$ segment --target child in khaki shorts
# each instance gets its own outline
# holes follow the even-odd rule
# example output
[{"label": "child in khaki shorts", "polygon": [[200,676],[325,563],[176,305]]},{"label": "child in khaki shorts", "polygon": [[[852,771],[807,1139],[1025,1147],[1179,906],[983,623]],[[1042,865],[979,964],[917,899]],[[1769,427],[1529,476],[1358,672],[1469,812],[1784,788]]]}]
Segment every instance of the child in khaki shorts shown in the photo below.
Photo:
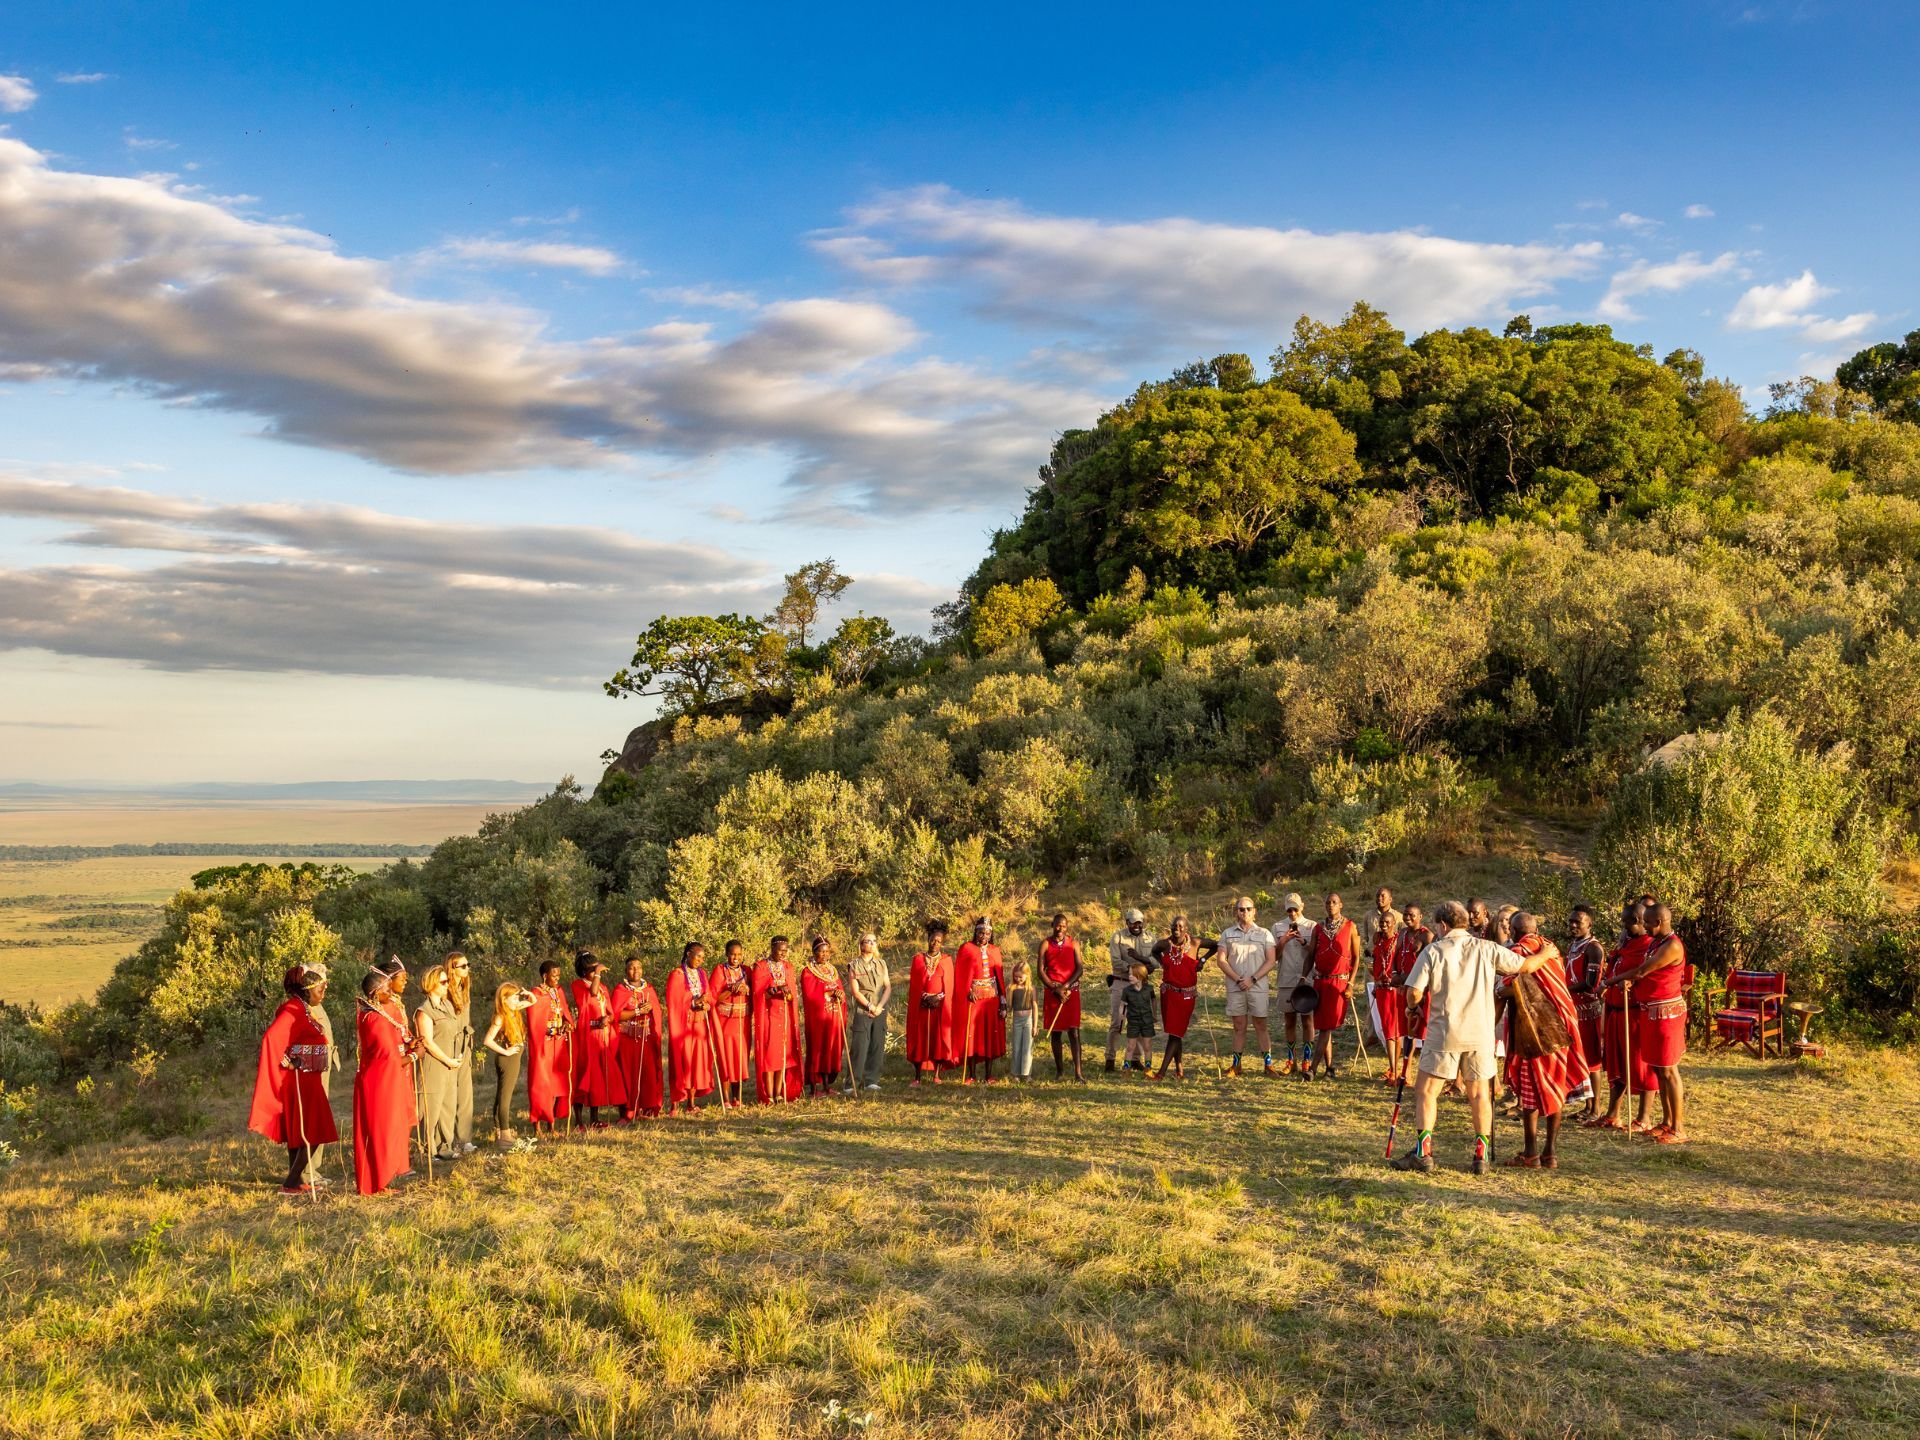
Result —
[{"label": "child in khaki shorts", "polygon": [[1153,990],[1147,983],[1149,971],[1144,964],[1137,962],[1131,966],[1129,983],[1123,988],[1122,999],[1126,1036],[1125,1069],[1146,1071],[1151,1069],[1153,1040],[1157,1030],[1157,1003]]}]

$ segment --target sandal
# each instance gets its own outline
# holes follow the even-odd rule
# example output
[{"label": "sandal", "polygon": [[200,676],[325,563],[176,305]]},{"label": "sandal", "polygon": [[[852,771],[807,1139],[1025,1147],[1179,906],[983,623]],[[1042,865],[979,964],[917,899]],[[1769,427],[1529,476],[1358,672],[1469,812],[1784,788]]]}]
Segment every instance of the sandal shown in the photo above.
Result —
[{"label": "sandal", "polygon": [[1540,1157],[1540,1169],[1558,1169],[1559,1165],[1557,1154],[1547,1154]]},{"label": "sandal", "polygon": [[1668,1145],[1688,1143],[1687,1137],[1671,1130],[1662,1129],[1650,1133],[1649,1137],[1654,1143]]},{"label": "sandal", "polygon": [[1522,1153],[1510,1157],[1504,1164],[1511,1168],[1539,1168],[1541,1164],[1539,1157]]}]

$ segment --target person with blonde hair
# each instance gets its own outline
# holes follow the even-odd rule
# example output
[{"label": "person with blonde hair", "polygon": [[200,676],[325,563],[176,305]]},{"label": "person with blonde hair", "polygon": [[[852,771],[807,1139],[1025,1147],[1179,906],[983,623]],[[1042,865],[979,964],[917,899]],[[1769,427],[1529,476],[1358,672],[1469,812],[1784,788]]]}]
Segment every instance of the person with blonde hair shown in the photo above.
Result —
[{"label": "person with blonde hair", "polygon": [[453,1073],[452,1150],[459,1155],[471,1154],[476,1148],[473,1138],[474,1120],[474,1036],[471,963],[463,951],[449,952],[444,962],[447,973],[447,1000],[453,1016],[448,1041],[442,1042],[454,1057],[457,1067]]},{"label": "person with blonde hair", "polygon": [[496,989],[492,1019],[482,1039],[482,1046],[491,1053],[496,1084],[494,1102],[495,1141],[503,1145],[514,1143],[515,1137],[512,1128],[512,1100],[518,1085],[527,1038],[526,1012],[533,1004],[534,996],[526,987],[514,982],[505,982]]},{"label": "person with blonde hair", "polygon": [[888,1007],[891,995],[890,976],[875,933],[870,930],[860,935],[857,952],[848,969],[848,986],[850,994],[848,1092],[860,1087],[868,1091],[879,1091],[888,1033]]},{"label": "person with blonde hair", "polygon": [[420,1047],[418,1081],[423,1144],[435,1161],[450,1162],[457,1158],[455,1135],[456,1111],[456,1077],[462,1063],[454,1054],[458,1044],[458,1019],[451,1000],[448,966],[443,963],[427,969],[420,979],[421,998],[413,1013],[413,1034]]}]

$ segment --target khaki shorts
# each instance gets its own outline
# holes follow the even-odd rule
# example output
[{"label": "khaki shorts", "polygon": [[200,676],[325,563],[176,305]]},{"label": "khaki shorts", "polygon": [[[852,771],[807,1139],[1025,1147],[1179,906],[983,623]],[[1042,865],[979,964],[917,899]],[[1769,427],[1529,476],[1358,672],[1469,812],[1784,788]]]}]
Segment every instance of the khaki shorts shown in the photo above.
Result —
[{"label": "khaki shorts", "polygon": [[1458,1079],[1467,1084],[1484,1083],[1492,1079],[1497,1072],[1497,1063],[1491,1051],[1479,1048],[1463,1050],[1438,1050],[1422,1048],[1417,1072],[1444,1080]]},{"label": "khaki shorts", "polygon": [[1275,984],[1280,993],[1289,995],[1303,980],[1307,956],[1297,947],[1290,947],[1281,952],[1273,976]]},{"label": "khaki shorts", "polygon": [[1268,981],[1264,977],[1249,990],[1242,991],[1236,983],[1230,983],[1227,989],[1225,1014],[1230,1018],[1247,1015],[1263,1019],[1268,1017],[1269,991]]}]

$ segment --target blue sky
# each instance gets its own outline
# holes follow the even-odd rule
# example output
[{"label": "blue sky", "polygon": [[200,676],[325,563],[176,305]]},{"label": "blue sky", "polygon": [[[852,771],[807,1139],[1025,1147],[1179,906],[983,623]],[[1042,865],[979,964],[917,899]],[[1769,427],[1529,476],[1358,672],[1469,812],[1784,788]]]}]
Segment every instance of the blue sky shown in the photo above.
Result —
[{"label": "blue sky", "polygon": [[1332,319],[1356,298],[1382,305],[1405,327],[1596,317],[1660,351],[1691,344],[1751,394],[1910,328],[1917,18],[1911,7],[1790,4],[1278,6],[1220,17],[1142,8],[737,7],[704,15],[595,6],[467,7],[430,17],[383,8],[151,4],[10,7],[0,67],[0,778],[152,780],[579,774],[642,713],[597,693],[643,623],[661,610],[764,609],[783,569],[828,553],[859,578],[848,602],[917,626],[977,560],[986,534],[1013,515],[1054,433],[1181,361],[1231,348],[1265,358],[1302,311]]}]

